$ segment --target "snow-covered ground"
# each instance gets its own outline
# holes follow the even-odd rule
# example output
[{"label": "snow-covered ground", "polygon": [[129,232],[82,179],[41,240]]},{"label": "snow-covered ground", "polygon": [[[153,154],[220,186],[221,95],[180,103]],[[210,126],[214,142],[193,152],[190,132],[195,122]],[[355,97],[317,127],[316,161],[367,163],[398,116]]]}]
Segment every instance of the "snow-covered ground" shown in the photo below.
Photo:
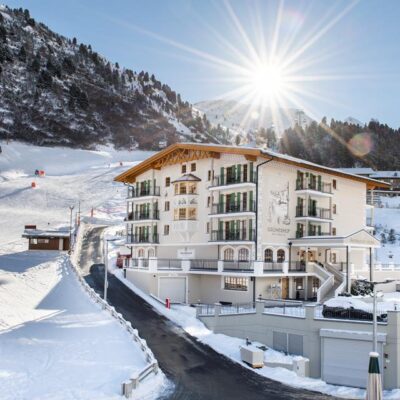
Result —
[{"label": "snow-covered ground", "polygon": [[[94,207],[94,217],[109,223],[120,222],[124,211],[125,188],[112,182],[113,177],[137,160],[148,156],[140,152],[118,152],[105,148],[98,152],[29,146],[13,142],[9,144],[0,142],[3,151],[0,155],[0,393],[0,399],[53,399],[98,399],[102,400],[120,398],[121,384],[135,372],[147,365],[143,353],[119,323],[92,301],[82,289],[76,278],[72,273],[66,256],[50,252],[28,252],[26,239],[20,238],[25,224],[36,224],[40,228],[65,226],[69,224],[69,205],[74,205],[76,211],[80,199],[82,215],[87,214]],[[160,374],[156,377],[152,376],[143,384],[136,398],[148,399],[157,397],[165,382],[164,374]],[[34,169],[46,170],[46,178],[34,178]],[[30,187],[32,181],[37,183],[36,189]]]}]

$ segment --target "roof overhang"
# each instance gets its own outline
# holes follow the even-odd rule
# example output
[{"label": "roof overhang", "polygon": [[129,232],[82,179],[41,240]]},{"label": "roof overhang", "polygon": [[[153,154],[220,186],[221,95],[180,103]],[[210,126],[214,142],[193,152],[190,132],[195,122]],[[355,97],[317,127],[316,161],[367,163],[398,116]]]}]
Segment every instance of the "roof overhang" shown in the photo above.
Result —
[{"label": "roof overhang", "polygon": [[175,143],[145,160],[114,178],[115,181],[129,184],[135,182],[137,176],[151,169],[159,170],[165,166],[210,158],[220,158],[220,154],[235,154],[245,156],[248,161],[256,161],[262,159],[273,160],[298,167],[345,178],[365,183],[368,189],[385,188],[391,188],[390,184],[380,181],[357,175],[351,174],[335,169],[326,167],[293,157],[257,148],[219,145],[192,143]]},{"label": "roof overhang", "polygon": [[294,239],[290,239],[294,247],[323,247],[336,248],[340,247],[363,248],[380,248],[380,241],[368,232],[365,230],[360,230],[350,235],[342,237],[336,236],[310,236],[299,238]]}]

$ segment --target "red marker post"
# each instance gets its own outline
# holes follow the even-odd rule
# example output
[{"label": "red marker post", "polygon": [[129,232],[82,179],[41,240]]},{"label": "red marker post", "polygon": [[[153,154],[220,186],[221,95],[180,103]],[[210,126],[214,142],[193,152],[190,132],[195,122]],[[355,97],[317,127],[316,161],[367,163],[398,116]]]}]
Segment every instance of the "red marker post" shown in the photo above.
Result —
[{"label": "red marker post", "polygon": [[170,298],[166,298],[166,302],[165,302],[167,310],[168,309],[172,308],[171,307],[171,303]]}]

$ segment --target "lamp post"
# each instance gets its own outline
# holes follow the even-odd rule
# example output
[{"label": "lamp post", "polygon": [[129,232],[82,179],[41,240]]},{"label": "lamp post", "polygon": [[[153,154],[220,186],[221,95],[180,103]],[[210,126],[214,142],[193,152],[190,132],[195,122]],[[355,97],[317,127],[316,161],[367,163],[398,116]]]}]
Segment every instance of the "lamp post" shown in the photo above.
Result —
[{"label": "lamp post", "polygon": [[70,205],[72,206],[69,206],[70,212],[70,219],[69,240],[69,253],[71,253],[72,243],[72,214],[74,207],[74,205]]},{"label": "lamp post", "polygon": [[108,242],[120,240],[120,238],[108,238],[104,237],[104,245],[103,243],[104,257],[105,274],[104,281],[104,300],[107,301],[108,278]]}]

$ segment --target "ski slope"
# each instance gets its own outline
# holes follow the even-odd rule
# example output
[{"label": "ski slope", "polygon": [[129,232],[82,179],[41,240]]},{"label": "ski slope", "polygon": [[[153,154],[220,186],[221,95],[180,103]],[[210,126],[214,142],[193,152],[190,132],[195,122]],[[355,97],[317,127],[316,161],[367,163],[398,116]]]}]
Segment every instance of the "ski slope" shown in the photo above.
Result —
[{"label": "ski slope", "polygon": [[[94,209],[94,218],[109,222],[120,221],[125,208],[125,187],[112,182],[113,177],[133,163],[147,155],[140,152],[116,152],[110,148],[95,152],[57,148],[35,147],[13,142],[9,144],[0,141],[3,150],[0,156],[0,394],[1,400],[28,399],[53,400],[120,399],[121,383],[146,365],[143,353],[121,326],[87,296],[70,270],[67,257],[56,252],[28,252],[26,239],[20,238],[25,224],[36,224],[39,228],[69,226],[69,206],[74,205],[76,211],[80,200],[83,215]],[[145,399],[156,398],[165,385],[163,374],[151,376],[141,386],[136,398]],[[34,178],[34,169],[46,170],[46,178]],[[31,188],[31,181],[38,183],[36,188]]]}]

